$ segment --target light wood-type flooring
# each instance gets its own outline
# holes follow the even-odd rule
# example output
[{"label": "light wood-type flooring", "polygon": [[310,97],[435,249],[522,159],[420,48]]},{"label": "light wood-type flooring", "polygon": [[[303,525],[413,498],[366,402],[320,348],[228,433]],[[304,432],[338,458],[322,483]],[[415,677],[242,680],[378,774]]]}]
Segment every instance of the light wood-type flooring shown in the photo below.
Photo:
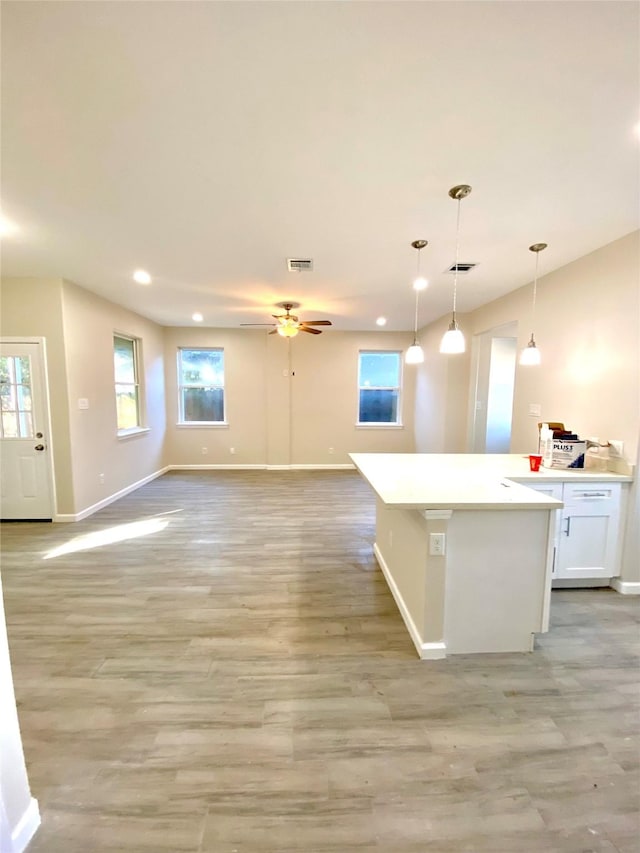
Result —
[{"label": "light wood-type flooring", "polygon": [[[373,556],[374,498],[365,483],[352,472],[189,471],[168,474],[76,525],[4,524],[2,569],[16,692],[30,782],[44,820],[29,853],[302,853],[424,853],[587,853],[640,851],[638,706],[639,680],[639,600],[607,590],[561,590],[552,594],[551,631],[538,639],[533,654],[472,655],[421,663]],[[84,550],[56,552],[69,543]]]}]

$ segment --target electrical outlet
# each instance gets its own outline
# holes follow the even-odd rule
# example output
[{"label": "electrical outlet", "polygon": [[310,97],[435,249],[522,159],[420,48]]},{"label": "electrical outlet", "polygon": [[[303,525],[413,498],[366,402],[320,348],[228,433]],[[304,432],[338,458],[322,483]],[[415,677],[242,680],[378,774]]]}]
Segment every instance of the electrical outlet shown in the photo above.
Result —
[{"label": "electrical outlet", "polygon": [[333,454],[334,452],[334,448],[329,446],[328,451],[329,454]]},{"label": "electrical outlet", "polygon": [[445,553],[445,533],[430,533],[429,538],[429,554],[433,556],[443,556]]},{"label": "electrical outlet", "polygon": [[201,450],[201,454],[203,455],[207,455],[208,453],[208,448],[206,447],[202,447]]},{"label": "electrical outlet", "polygon": [[541,417],[541,404],[535,403],[529,403],[528,408],[528,412],[529,416],[536,417]]},{"label": "electrical outlet", "polygon": [[104,484],[105,482],[105,477],[104,473],[99,473],[98,478],[100,484]]},{"label": "electrical outlet", "polygon": [[230,454],[233,455],[236,453],[235,447],[230,447]]}]

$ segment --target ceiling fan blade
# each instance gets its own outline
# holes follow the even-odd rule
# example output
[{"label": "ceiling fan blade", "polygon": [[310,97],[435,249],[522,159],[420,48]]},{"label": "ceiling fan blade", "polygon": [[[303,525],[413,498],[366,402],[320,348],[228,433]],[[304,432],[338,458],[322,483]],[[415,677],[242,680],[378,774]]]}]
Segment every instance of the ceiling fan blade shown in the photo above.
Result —
[{"label": "ceiling fan blade", "polygon": [[304,325],[310,326],[313,325],[331,326],[333,322],[326,320],[321,320],[313,321],[305,320],[307,321],[302,321]]},{"label": "ceiling fan blade", "polygon": [[308,327],[304,324],[299,325],[299,331],[301,331],[309,333],[316,335],[320,334],[323,332],[321,330]]},{"label": "ceiling fan blade", "polygon": [[274,329],[267,334],[271,335],[279,333],[278,332],[278,330],[276,329]]}]

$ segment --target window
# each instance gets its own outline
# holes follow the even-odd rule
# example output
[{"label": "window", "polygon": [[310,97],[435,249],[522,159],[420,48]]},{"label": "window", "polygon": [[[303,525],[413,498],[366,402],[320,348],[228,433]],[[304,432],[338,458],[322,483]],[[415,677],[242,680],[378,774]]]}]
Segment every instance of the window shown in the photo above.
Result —
[{"label": "window", "polygon": [[114,335],[114,359],[115,385],[117,412],[117,428],[120,433],[141,428],[140,397],[139,372],[138,366],[139,358],[139,340],[118,335]]},{"label": "window", "polygon": [[1,438],[33,438],[33,428],[30,360],[28,356],[2,356],[0,360],[0,389],[1,411],[0,432]]},{"label": "window", "polygon": [[193,349],[179,348],[178,354],[179,410],[179,423],[225,423],[224,391],[224,351],[220,349]]},{"label": "window", "polygon": [[400,406],[401,352],[390,352],[360,351],[359,356],[359,408],[358,423],[387,424],[400,425]]}]

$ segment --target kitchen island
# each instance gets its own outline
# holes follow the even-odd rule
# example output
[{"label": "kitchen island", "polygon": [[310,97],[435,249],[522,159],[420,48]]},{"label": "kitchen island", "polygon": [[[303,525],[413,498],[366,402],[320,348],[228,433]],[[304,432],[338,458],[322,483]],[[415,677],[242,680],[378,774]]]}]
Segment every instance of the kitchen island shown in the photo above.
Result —
[{"label": "kitchen island", "polygon": [[548,630],[556,510],[564,506],[561,501],[515,482],[510,476],[527,476],[522,457],[439,454],[351,454],[352,461],[376,494],[376,536],[374,552],[421,659],[441,658],[451,654],[498,652],[527,652],[533,649],[534,635]]}]

